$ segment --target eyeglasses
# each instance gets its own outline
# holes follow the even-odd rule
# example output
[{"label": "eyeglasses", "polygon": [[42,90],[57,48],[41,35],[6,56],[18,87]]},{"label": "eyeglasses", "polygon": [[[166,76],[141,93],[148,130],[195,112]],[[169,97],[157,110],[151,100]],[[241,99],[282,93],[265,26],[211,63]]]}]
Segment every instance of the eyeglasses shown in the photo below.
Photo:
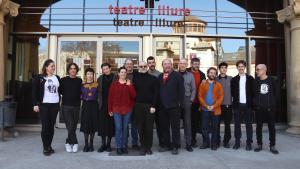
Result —
[{"label": "eyeglasses", "polygon": [[147,66],[139,66],[139,68],[147,68]]}]

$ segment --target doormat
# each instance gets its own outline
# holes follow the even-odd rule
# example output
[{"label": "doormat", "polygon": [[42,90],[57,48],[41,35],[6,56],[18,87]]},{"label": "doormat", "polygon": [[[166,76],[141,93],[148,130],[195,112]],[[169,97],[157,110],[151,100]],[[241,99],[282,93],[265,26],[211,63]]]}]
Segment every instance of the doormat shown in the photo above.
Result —
[{"label": "doormat", "polygon": [[122,155],[117,154],[116,150],[114,147],[111,152],[110,151],[108,155],[110,156],[143,156],[145,155],[140,155],[139,152],[139,150],[129,149],[128,150],[128,154],[120,154]]}]

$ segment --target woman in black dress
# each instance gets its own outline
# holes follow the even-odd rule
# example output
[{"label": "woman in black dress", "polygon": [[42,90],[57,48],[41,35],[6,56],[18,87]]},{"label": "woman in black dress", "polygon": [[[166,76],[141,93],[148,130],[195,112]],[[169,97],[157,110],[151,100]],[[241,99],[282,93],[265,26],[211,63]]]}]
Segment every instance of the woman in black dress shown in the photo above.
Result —
[{"label": "woman in black dress", "polygon": [[98,130],[98,101],[97,103],[98,95],[97,89],[98,87],[98,83],[94,81],[94,70],[91,68],[87,68],[85,71],[86,81],[82,86],[81,91],[82,95],[81,96],[82,101],[81,118],[81,126],[80,130],[84,133],[85,142],[85,146],[84,147],[83,152],[90,152],[94,151],[93,141],[95,132]]},{"label": "woman in black dress", "polygon": [[111,65],[107,63],[103,63],[101,66],[102,72],[103,73],[98,79],[98,85],[99,83],[98,90],[98,101],[100,110],[99,117],[100,122],[99,124],[99,128],[98,135],[101,136],[102,140],[102,144],[100,148],[99,147],[98,152],[103,152],[105,151],[110,152],[111,150],[111,140],[114,135],[114,120],[110,115],[109,117],[108,108],[108,95],[110,86],[115,79],[115,75],[111,73]]}]

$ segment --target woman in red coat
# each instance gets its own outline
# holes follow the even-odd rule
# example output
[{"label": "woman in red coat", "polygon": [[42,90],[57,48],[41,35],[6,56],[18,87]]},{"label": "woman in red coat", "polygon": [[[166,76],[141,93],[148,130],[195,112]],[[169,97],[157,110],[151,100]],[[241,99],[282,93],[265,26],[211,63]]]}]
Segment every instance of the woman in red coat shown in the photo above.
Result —
[{"label": "woman in red coat", "polygon": [[128,126],[129,121],[131,117],[133,105],[134,105],[134,100],[136,96],[136,93],[134,88],[131,82],[127,78],[127,72],[125,68],[126,67],[122,67],[118,69],[118,74],[119,78],[117,81],[113,82],[109,90],[108,105],[108,111],[111,117],[112,116],[113,116],[115,125],[115,135],[117,151],[117,154],[123,154],[121,153],[127,154],[128,152],[127,148]]}]

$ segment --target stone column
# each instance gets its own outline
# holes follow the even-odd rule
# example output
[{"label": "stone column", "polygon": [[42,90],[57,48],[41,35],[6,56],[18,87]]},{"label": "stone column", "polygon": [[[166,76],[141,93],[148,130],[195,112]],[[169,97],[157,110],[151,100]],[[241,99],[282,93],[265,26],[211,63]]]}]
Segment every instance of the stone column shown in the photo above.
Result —
[{"label": "stone column", "polygon": [[300,0],[294,0],[293,3],[282,10],[276,12],[278,17],[278,21],[285,24],[289,25],[290,31],[290,46],[286,46],[288,51],[290,51],[290,56],[286,56],[286,79],[287,93],[288,119],[288,123],[289,127],[287,130],[288,133],[295,134],[300,134],[300,50],[299,46],[300,42]]},{"label": "stone column", "polygon": [[4,100],[5,90],[5,70],[6,54],[4,48],[4,33],[5,17],[8,13],[11,16],[16,16],[18,15],[18,11],[19,5],[9,0],[0,0],[0,101],[2,101]]}]

